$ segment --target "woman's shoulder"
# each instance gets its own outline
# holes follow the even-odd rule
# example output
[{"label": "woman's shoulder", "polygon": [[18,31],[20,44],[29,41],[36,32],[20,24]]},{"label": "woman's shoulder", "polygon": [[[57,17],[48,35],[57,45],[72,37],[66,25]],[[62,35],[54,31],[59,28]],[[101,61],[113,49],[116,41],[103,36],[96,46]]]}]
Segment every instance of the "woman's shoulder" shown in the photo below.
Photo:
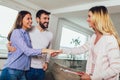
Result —
[{"label": "woman's shoulder", "polygon": [[19,29],[14,29],[12,33],[18,33],[19,31]]},{"label": "woman's shoulder", "polygon": [[16,35],[25,33],[25,30],[21,29],[14,29],[12,33],[13,34],[15,34]]},{"label": "woman's shoulder", "polygon": [[117,40],[114,35],[106,34],[104,35],[103,35],[106,41],[107,39],[107,42],[112,42],[110,41],[114,42],[112,41],[117,41]]},{"label": "woman's shoulder", "polygon": [[106,37],[104,38],[115,39],[115,36],[114,35],[106,34],[102,36]]}]

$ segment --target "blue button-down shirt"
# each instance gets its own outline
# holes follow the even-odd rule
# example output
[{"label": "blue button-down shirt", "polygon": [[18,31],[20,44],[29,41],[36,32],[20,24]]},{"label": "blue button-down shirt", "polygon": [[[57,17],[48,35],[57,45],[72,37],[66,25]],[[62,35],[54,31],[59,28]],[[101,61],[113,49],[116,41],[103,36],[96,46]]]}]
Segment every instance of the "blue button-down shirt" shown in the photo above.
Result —
[{"label": "blue button-down shirt", "polygon": [[30,56],[41,55],[41,49],[32,49],[32,48],[29,35],[28,34],[24,29],[15,29],[12,33],[10,40],[12,43],[12,47],[13,45],[16,49],[16,51],[14,52],[9,52],[8,54],[8,58],[6,63],[5,66],[6,67],[14,69],[23,70],[29,70],[30,66],[31,59]]}]

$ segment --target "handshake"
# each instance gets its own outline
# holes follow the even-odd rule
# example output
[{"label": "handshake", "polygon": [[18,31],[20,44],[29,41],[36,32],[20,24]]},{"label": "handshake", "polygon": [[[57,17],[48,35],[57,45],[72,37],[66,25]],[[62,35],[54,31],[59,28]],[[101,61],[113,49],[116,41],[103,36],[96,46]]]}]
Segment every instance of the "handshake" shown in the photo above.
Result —
[{"label": "handshake", "polygon": [[[41,49],[41,53],[44,54],[49,54],[53,57],[57,56],[59,53],[62,53],[62,50],[58,50],[48,49]],[[11,45],[13,43],[9,42],[8,41],[7,48],[9,52],[15,52],[17,48]]]},{"label": "handshake", "polygon": [[51,55],[53,57],[57,56],[58,54],[62,53],[62,50],[58,50],[48,49],[42,49],[42,53],[46,53]]}]

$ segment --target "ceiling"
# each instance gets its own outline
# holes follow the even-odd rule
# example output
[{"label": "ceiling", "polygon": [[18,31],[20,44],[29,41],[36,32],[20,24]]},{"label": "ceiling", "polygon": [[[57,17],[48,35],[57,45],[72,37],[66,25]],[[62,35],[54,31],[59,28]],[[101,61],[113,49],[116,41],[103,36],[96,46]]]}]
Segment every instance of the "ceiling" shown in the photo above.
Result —
[{"label": "ceiling", "polygon": [[[89,29],[88,26],[87,22],[86,21],[88,9],[92,7],[93,6],[99,5],[103,5],[107,7],[111,16],[112,16],[113,19],[115,14],[116,15],[117,13],[118,17],[120,17],[119,15],[120,13],[120,0],[9,0],[17,3],[18,3],[27,7],[29,7],[36,10],[43,9],[45,9],[51,12],[52,14],[61,18],[64,18],[76,24],[81,26],[82,27]],[[0,2],[2,1],[6,1],[4,0],[0,0]],[[117,18],[116,16],[114,17]]]}]

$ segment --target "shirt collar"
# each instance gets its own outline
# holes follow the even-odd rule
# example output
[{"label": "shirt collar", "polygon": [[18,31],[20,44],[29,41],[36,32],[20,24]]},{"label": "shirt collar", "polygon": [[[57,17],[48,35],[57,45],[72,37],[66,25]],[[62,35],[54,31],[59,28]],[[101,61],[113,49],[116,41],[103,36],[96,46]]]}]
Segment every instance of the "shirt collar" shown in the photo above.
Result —
[{"label": "shirt collar", "polygon": [[23,34],[27,33],[27,31],[21,28],[20,30]]}]

